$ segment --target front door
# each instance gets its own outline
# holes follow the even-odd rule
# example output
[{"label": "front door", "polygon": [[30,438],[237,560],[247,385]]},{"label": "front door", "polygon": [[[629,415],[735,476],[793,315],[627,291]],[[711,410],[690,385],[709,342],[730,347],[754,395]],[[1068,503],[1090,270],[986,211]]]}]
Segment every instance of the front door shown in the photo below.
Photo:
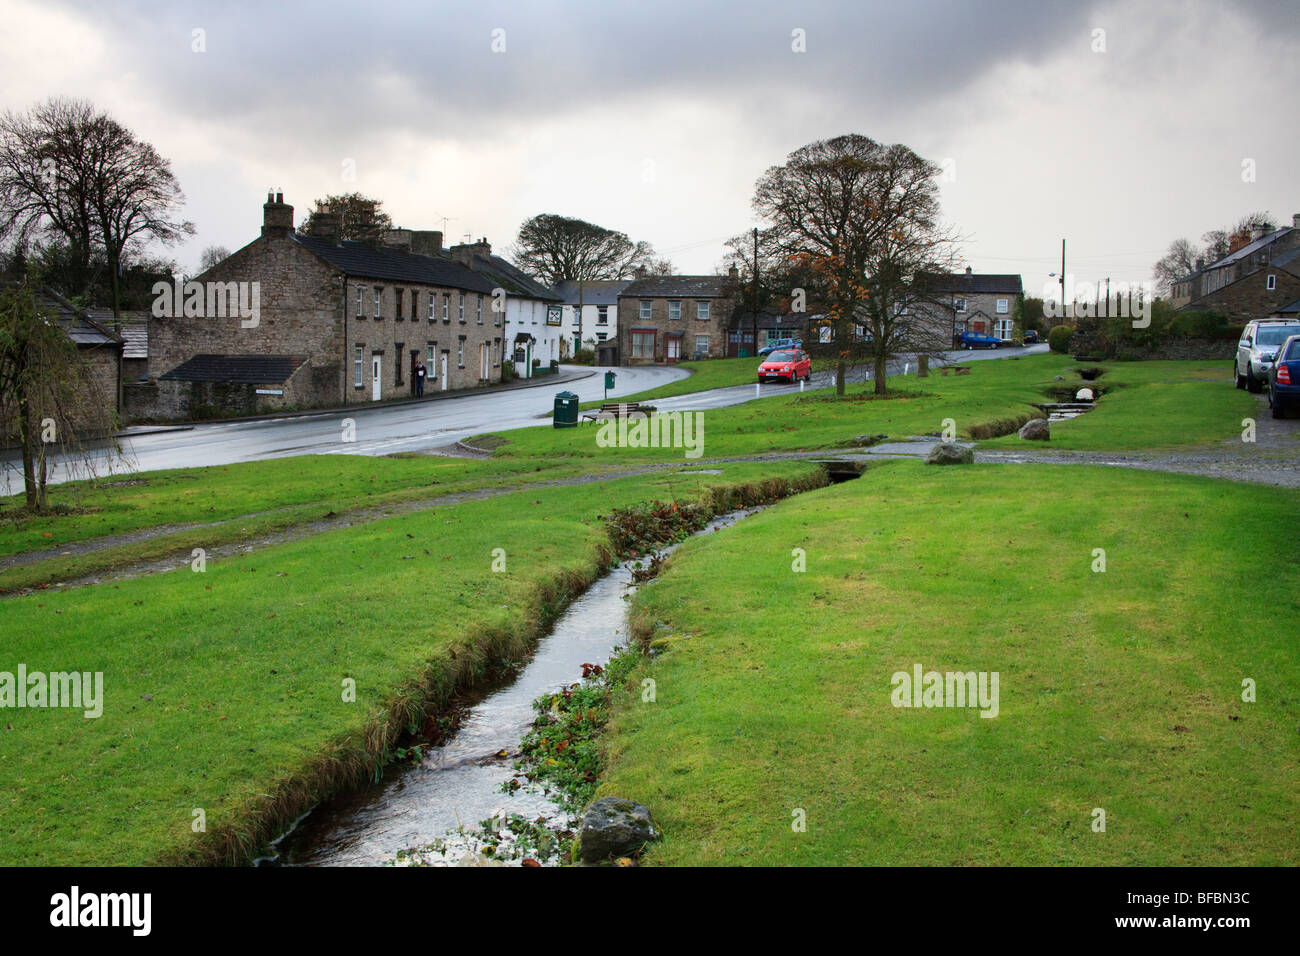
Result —
[{"label": "front door", "polygon": [[380,401],[382,388],[381,367],[381,356],[376,354],[372,356],[372,401]]},{"label": "front door", "polygon": [[419,351],[413,348],[410,352],[410,393],[412,396],[416,395],[418,390],[417,381],[417,370],[419,362]]},{"label": "front door", "polygon": [[441,363],[440,372],[441,390],[445,391],[449,389],[448,374],[448,358],[449,352],[445,350],[441,352]]},{"label": "front door", "polygon": [[680,360],[681,356],[681,336],[668,336],[666,339],[666,358],[668,362],[676,362]]}]

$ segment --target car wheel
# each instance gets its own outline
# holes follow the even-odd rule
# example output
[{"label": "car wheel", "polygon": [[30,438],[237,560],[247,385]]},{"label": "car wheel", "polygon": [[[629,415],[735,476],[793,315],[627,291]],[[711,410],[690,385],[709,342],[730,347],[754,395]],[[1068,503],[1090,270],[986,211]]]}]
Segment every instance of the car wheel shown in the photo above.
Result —
[{"label": "car wheel", "polygon": [[1246,389],[1246,380],[1237,369],[1236,363],[1234,361],[1234,369],[1235,387],[1238,389]]},{"label": "car wheel", "polygon": [[1252,374],[1251,368],[1248,364],[1246,371],[1246,385],[1248,392],[1255,394],[1260,394],[1263,390],[1263,383]]},{"label": "car wheel", "polygon": [[1275,419],[1284,419],[1286,416],[1286,409],[1281,403],[1275,400],[1270,395],[1271,416]]}]

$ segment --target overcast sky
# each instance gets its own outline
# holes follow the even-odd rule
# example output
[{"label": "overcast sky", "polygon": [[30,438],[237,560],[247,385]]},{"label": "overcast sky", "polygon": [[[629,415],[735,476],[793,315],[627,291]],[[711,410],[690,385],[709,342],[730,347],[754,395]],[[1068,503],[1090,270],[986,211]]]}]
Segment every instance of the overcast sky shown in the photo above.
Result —
[{"label": "overcast sky", "polygon": [[[241,246],[257,236],[267,187],[281,187],[299,219],[316,197],[354,189],[381,199],[398,225],[444,229],[450,242],[485,235],[499,252],[512,244],[522,219],[542,211],[582,217],[651,242],[684,272],[714,272],[725,239],[754,225],[750,202],[756,177],[806,142],[850,132],[907,145],[951,172],[942,186],[943,215],[970,239],[963,251],[976,272],[1019,272],[1030,295],[1040,293],[1067,237],[1067,270],[1080,279],[1144,280],[1167,245],[1264,209],[1286,224],[1300,208],[1295,94],[1300,78],[1300,18],[1294,2],[992,3],[922,0],[896,4],[647,2],[491,3],[147,3],[128,0],[5,0],[0,45],[1,107],[21,110],[53,94],[91,99],[171,158],[198,236],[170,254],[192,272],[205,245]],[[1243,181],[1244,161],[1253,161],[1254,182]]]}]

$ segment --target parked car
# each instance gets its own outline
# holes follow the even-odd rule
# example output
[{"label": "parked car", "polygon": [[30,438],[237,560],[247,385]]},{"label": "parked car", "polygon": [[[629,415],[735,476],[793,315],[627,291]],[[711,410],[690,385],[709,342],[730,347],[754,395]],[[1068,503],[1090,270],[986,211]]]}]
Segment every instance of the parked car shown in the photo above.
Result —
[{"label": "parked car", "polygon": [[786,338],[774,342],[758,350],[758,356],[768,356],[773,352],[779,350],[797,350],[802,348],[802,344],[801,340],[790,338]]},{"label": "parked car", "polygon": [[1041,340],[1039,334],[1036,330],[1025,330],[1023,338],[1023,344],[1025,345],[1038,344]]},{"label": "parked car", "polygon": [[961,347],[969,350],[979,348],[995,349],[1002,345],[1001,340],[994,336],[981,332],[967,331],[960,334],[960,343]]},{"label": "parked car", "polygon": [[1300,332],[1287,338],[1279,348],[1270,372],[1268,398],[1273,418],[1284,418],[1290,409],[1300,408]]},{"label": "parked car", "polygon": [[1291,336],[1300,334],[1300,324],[1292,320],[1274,319],[1261,319],[1248,322],[1239,341],[1234,366],[1236,386],[1257,394],[1269,386],[1271,372],[1279,347]]},{"label": "parked car", "polygon": [[785,379],[793,383],[800,379],[807,380],[811,372],[811,360],[808,354],[797,348],[771,352],[758,368],[757,375],[760,383],[773,379]]}]

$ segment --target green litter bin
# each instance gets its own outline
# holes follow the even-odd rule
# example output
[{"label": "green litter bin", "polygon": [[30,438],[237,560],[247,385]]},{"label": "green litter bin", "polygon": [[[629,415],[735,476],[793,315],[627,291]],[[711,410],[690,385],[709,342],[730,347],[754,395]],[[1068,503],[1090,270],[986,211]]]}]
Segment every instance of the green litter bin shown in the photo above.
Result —
[{"label": "green litter bin", "polygon": [[553,428],[577,427],[578,422],[579,400],[577,395],[567,391],[556,393],[554,401]]}]

